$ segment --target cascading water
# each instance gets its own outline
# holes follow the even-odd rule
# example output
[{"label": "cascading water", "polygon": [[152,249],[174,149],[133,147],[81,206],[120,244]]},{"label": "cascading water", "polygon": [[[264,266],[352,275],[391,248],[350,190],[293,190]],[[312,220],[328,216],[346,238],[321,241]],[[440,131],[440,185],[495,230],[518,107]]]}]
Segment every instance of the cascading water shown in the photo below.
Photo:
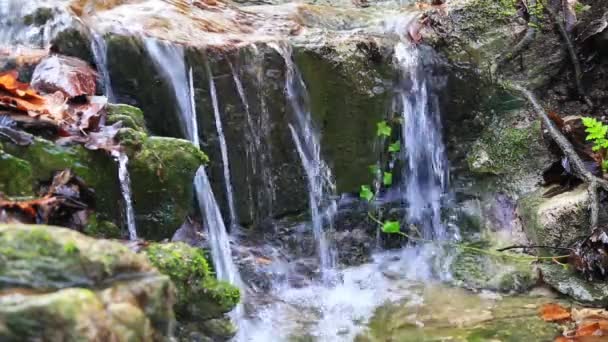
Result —
[{"label": "cascading water", "polygon": [[447,188],[448,170],[445,148],[442,137],[439,110],[435,98],[429,92],[429,81],[425,76],[425,71],[421,64],[420,49],[400,41],[395,48],[395,58],[401,79],[396,89],[395,99],[402,115],[402,151],[406,166],[403,171],[405,180],[404,189],[405,197],[408,207],[408,223],[420,226],[424,239],[446,239],[446,230],[441,221],[441,202]]},{"label": "cascading water", "polygon": [[198,146],[198,126],[192,122],[196,119],[193,109],[190,98],[186,96],[190,90],[188,87],[189,81],[189,73],[186,68],[185,63],[183,48],[180,46],[163,42],[152,38],[145,38],[144,42],[146,50],[154,63],[158,71],[170,84],[174,94],[177,104],[178,113],[180,117],[180,123],[187,138]]},{"label": "cascading water", "polygon": [[[193,77],[192,69],[186,69],[182,47],[164,44],[152,39],[146,39],[146,47],[160,73],[165,76],[175,93],[182,128],[186,137],[199,148],[198,125],[196,113]],[[204,165],[197,170],[194,181],[195,190],[201,213],[204,218],[204,223],[207,233],[213,262],[217,278],[228,282],[240,288],[243,298],[245,290],[241,281],[238,269],[233,262],[228,233],[218,205],[216,201]],[[236,339],[241,341],[246,334],[245,326],[242,322],[245,314],[241,303],[232,313],[232,318],[240,329]],[[213,81],[210,76],[210,86],[213,85],[213,89],[210,94],[216,111],[216,119],[220,118]]]},{"label": "cascading water", "polygon": [[234,202],[233,192],[230,171],[227,146],[226,140],[224,134],[216,88],[211,69],[209,64],[207,62],[206,67],[207,75],[209,83],[210,94],[214,115],[216,128],[218,135],[223,168],[224,181],[226,190],[226,196],[230,218],[230,223],[233,227],[238,224]]},{"label": "cascading water", "polygon": [[123,152],[118,152],[113,154],[118,162],[118,173],[121,192],[123,199],[123,203],[125,210],[127,226],[130,240],[137,240],[137,234],[134,211],[132,203],[131,188],[131,183],[128,168],[128,156]]},{"label": "cascading water", "polygon": [[110,75],[109,73],[107,61],[107,45],[105,40],[103,36],[95,32],[91,32],[91,48],[93,55],[96,67],[99,72],[103,82],[104,94],[110,103],[114,103],[115,101],[114,93],[112,88]]},{"label": "cascading water", "polygon": [[311,114],[309,109],[307,88],[293,60],[290,47],[286,45],[280,46],[276,45],[275,49],[283,56],[286,66],[286,81],[285,90],[295,117],[289,127],[308,181],[310,210],[314,236],[317,244],[321,272],[324,282],[328,283],[334,280],[333,273],[336,262],[335,252],[327,236],[326,225],[331,227],[337,204],[330,196],[335,193],[335,187],[330,169],[322,159],[320,141],[319,137],[313,126]]}]

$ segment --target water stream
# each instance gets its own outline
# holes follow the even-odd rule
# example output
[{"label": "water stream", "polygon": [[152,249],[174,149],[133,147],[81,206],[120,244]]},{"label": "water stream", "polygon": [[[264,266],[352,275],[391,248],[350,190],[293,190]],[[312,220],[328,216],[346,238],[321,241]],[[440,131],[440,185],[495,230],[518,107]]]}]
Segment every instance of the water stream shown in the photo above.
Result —
[{"label": "water stream", "polygon": [[104,37],[96,32],[91,32],[91,50],[93,54],[95,64],[103,82],[104,94],[107,98],[109,103],[115,103],[115,98],[111,83],[111,79],[108,68],[107,57],[107,45]]},{"label": "water stream", "polygon": [[296,65],[293,61],[291,49],[288,45],[275,45],[275,49],[283,56],[286,66],[286,78],[285,91],[294,115],[294,120],[288,125],[303,167],[307,177],[312,226],[315,239],[317,243],[317,251],[320,262],[320,268],[323,280],[327,285],[335,280],[336,253],[327,236],[327,228],[331,228],[337,205],[332,196],[336,193],[331,170],[322,159],[321,152],[320,138],[313,124],[308,102],[309,100],[306,86]]},{"label": "water stream", "polygon": [[130,240],[137,240],[138,237],[137,234],[134,209],[132,204],[131,187],[131,183],[128,168],[128,156],[123,152],[118,152],[115,156],[118,162],[118,173],[120,186],[121,190],[121,194],[123,198],[123,204],[125,209],[126,219],[127,226]]},{"label": "water stream", "polygon": [[207,62],[206,67],[207,75],[209,83],[210,97],[211,97],[216,129],[220,145],[220,149],[222,161],[224,181],[227,201],[230,219],[230,224],[234,226],[238,225],[238,221],[235,206],[231,179],[227,145],[224,133],[221,116],[215,83],[210,65]]}]

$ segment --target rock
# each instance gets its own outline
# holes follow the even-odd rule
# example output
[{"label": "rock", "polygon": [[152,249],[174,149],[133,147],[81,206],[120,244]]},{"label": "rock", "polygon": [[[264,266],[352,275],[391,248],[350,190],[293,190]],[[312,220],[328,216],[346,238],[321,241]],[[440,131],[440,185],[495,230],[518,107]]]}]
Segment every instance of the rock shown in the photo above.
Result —
[{"label": "rock", "polygon": [[122,127],[125,127],[141,131],[145,133],[146,131],[145,119],[142,110],[136,107],[131,106],[124,104],[108,104],[106,107],[107,114],[106,121],[106,125],[111,125],[117,122],[122,122]]},{"label": "rock", "polygon": [[194,208],[194,189],[193,182],[196,171],[208,160],[205,154],[188,141],[180,139],[157,137],[147,137],[138,135],[138,146],[132,150],[128,167],[130,173],[133,203],[136,217],[136,222],[139,236],[151,240],[170,239]]},{"label": "rock", "polygon": [[588,199],[588,193],[585,185],[581,185],[570,191],[555,196],[550,198],[543,198],[542,195],[548,189],[542,188],[527,195],[519,200],[517,210],[525,231],[529,239],[535,244],[545,245],[559,247],[570,247],[576,240],[586,236],[590,233],[589,222]]},{"label": "rock", "polygon": [[189,246],[180,242],[175,243],[151,244],[144,251],[154,266],[158,268],[160,272],[169,276],[177,288],[177,300],[175,308],[178,319],[182,321],[202,320],[216,318],[220,318],[226,313],[232,310],[240,300],[239,290],[230,284],[216,280],[201,249]]},{"label": "rock", "polygon": [[7,341],[38,340],[53,340],[72,341],[105,339],[116,340],[140,340],[161,341],[170,337],[173,315],[174,289],[168,277],[159,274],[148,262],[144,256],[135,254],[122,244],[107,240],[96,240],[68,229],[45,226],[11,225],[0,225],[0,340]]},{"label": "rock", "polygon": [[591,282],[579,277],[570,270],[560,265],[550,264],[542,264],[540,267],[543,281],[559,292],[570,297],[579,302],[585,305],[605,308],[608,304],[608,285],[604,282]]},{"label": "rock", "polygon": [[[484,289],[509,293],[520,292],[524,292],[535,286],[538,280],[538,273],[530,262],[522,262],[521,260],[509,259],[508,254],[503,257],[493,256],[473,250],[465,249],[468,247],[473,247],[489,251],[497,249],[491,245],[480,243],[474,244],[466,244],[457,248],[455,256],[450,267],[451,274],[453,278],[453,282],[458,286],[476,290]],[[511,254],[514,258],[525,255],[519,254]]]},{"label": "rock", "polygon": [[84,61],[76,58],[57,55],[51,55],[40,62],[34,71],[31,82],[31,86],[36,90],[43,93],[54,93],[58,91],[62,93],[66,98],[72,98],[83,95],[93,96],[96,92],[96,87],[97,73]]}]

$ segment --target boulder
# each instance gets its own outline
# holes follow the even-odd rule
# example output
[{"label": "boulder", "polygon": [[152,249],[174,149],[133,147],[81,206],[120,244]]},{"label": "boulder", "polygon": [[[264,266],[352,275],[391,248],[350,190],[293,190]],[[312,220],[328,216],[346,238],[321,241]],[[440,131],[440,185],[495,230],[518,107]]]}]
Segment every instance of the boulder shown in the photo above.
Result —
[{"label": "boulder", "polygon": [[145,258],[132,252],[125,246],[117,242],[106,240],[96,240],[69,229],[45,226],[13,225],[0,225],[0,341],[47,340],[77,341],[86,340],[139,340],[162,341],[170,337],[173,318],[174,289],[169,277],[159,274]]},{"label": "boulder", "polygon": [[605,308],[608,304],[608,283],[599,281],[588,281],[580,277],[569,269],[561,265],[551,264],[542,264],[540,267],[543,281],[557,291],[572,298],[578,302],[588,306]]},{"label": "boulder", "polygon": [[51,93],[60,92],[67,98],[73,98],[78,96],[87,95],[91,96],[96,94],[96,89],[97,73],[84,61],[78,58],[56,55],[52,55],[39,62],[32,76],[31,85],[35,90],[45,93]]},{"label": "boulder", "polygon": [[559,247],[571,247],[575,241],[590,234],[588,202],[588,194],[587,187],[583,184],[574,189],[546,199],[541,195],[549,189],[542,188],[521,198],[518,203],[517,211],[527,235],[533,244],[545,245]]}]

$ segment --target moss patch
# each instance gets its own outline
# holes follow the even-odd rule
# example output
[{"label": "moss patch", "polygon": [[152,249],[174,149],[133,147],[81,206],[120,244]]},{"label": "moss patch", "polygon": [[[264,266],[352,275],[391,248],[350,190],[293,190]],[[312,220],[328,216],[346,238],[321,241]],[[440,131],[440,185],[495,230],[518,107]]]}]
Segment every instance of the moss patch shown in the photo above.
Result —
[{"label": "moss patch", "polygon": [[202,250],[182,243],[168,243],[166,244],[152,244],[144,251],[152,263],[163,273],[169,276],[177,288],[177,302],[175,308],[178,318],[184,320],[217,318],[232,310],[240,300],[239,290],[229,284],[216,280],[210,270],[209,265]]}]

